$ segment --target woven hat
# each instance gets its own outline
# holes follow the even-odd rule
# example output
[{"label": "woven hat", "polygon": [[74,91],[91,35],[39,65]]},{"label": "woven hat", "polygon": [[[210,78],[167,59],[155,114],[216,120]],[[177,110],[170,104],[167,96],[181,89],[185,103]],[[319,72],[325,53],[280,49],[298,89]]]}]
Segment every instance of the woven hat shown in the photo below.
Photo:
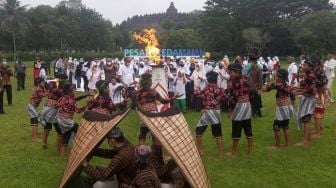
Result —
[{"label": "woven hat", "polygon": [[150,113],[142,111],[138,113],[141,119],[147,126],[156,139],[158,139],[162,144],[162,145],[172,157],[181,170],[192,187],[197,188],[211,188],[210,184],[204,165],[196,147],[196,144],[191,130],[183,115],[175,108],[171,108],[161,113]]},{"label": "woven hat", "polygon": [[65,187],[72,177],[75,177],[77,172],[83,161],[97,146],[105,138],[109,131],[114,132],[112,133],[116,135],[117,129],[112,129],[117,126],[120,121],[128,114],[129,110],[128,108],[123,111],[117,113],[113,115],[107,115],[92,111],[88,111],[85,113],[81,122],[77,133],[75,139],[68,161],[66,165],[64,173],[59,186],[61,188]]}]

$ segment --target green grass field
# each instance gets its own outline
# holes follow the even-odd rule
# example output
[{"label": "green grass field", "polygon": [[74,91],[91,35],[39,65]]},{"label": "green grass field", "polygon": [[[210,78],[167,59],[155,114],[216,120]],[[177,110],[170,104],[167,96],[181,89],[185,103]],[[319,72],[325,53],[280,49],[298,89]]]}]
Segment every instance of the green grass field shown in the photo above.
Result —
[{"label": "green grass field", "polygon": [[[246,146],[246,140],[242,138],[239,148],[239,155],[235,158],[229,158],[225,156],[223,160],[217,160],[216,145],[209,129],[204,136],[205,150],[204,162],[213,188],[238,187],[263,187],[268,188],[301,187],[305,188],[320,187],[336,187],[336,154],[335,149],[336,137],[335,120],[335,104],[328,107],[324,123],[325,127],[322,139],[310,143],[308,148],[289,147],[278,150],[269,150],[268,146],[274,142],[272,128],[273,119],[275,114],[275,108],[274,93],[265,93],[263,97],[264,109],[263,118],[253,119],[253,127],[255,142],[253,156],[249,157],[245,154]],[[0,115],[0,143],[0,187],[25,187],[38,188],[57,187],[65,166],[66,158],[60,158],[55,152],[55,131],[52,131],[49,141],[49,150],[43,150],[40,143],[31,143],[31,132],[26,107],[33,89],[32,71],[28,70],[29,75],[26,81],[26,90],[22,92],[16,92],[16,80],[12,80],[14,95],[13,106],[8,106],[5,98],[5,115]],[[139,119],[135,112],[131,112],[120,124],[126,135],[132,143],[137,143]],[[231,150],[231,122],[224,113],[222,118],[225,152]],[[189,111],[185,116],[192,131],[200,118],[200,113]],[[302,133],[296,127],[294,118],[290,124],[293,143],[297,142],[301,139]],[[94,163],[107,163],[108,161],[94,159]],[[82,187],[77,184],[71,187]],[[42,133],[41,127],[38,133]],[[79,114],[76,119],[80,120]]]}]

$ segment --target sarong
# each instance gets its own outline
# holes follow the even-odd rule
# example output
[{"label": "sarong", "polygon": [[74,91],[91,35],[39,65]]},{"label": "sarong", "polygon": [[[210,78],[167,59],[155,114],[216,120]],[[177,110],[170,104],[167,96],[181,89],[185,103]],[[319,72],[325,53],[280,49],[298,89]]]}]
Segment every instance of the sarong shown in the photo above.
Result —
[{"label": "sarong", "polygon": [[297,124],[299,129],[302,129],[304,126],[304,121],[303,123],[302,118],[308,115],[313,115],[315,108],[316,98],[314,97],[309,97],[301,96],[297,114]]},{"label": "sarong", "polygon": [[251,105],[248,101],[247,103],[237,103],[234,109],[232,116],[232,120],[237,121],[241,121],[251,119],[252,115],[252,110]]},{"label": "sarong", "polygon": [[222,111],[218,110],[214,110],[204,109],[203,112],[203,114],[201,118],[198,123],[197,127],[199,127],[218,124],[221,122],[220,112]]}]

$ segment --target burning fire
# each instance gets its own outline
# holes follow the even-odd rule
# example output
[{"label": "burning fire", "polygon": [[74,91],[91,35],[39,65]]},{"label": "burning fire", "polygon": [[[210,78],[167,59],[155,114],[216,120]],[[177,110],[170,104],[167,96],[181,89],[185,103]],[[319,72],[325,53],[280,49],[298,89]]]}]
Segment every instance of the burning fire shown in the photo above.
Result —
[{"label": "burning fire", "polygon": [[145,29],[142,35],[140,34],[134,33],[133,36],[137,42],[141,43],[146,44],[145,50],[146,50],[148,56],[152,59],[154,63],[158,64],[160,60],[160,50],[158,47],[159,43],[156,37],[156,30],[153,28],[149,29]]}]

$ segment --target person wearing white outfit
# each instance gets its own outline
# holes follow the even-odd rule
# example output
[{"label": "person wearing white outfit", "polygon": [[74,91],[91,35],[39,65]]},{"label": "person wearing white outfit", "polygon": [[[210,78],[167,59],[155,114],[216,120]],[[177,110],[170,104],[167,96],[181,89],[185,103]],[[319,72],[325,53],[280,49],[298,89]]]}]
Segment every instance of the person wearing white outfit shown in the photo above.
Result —
[{"label": "person wearing white outfit", "polygon": [[298,77],[297,73],[298,75],[298,68],[295,62],[294,61],[294,57],[289,57],[288,56],[287,61],[289,65],[288,70],[288,81],[290,86],[298,86],[297,77]]},{"label": "person wearing white outfit", "polygon": [[331,104],[332,103],[334,103],[334,98],[332,90],[333,81],[335,77],[335,72],[336,62],[334,54],[330,53],[328,55],[328,59],[325,63],[324,65],[324,69],[326,76],[328,80],[327,89]]},{"label": "person wearing white outfit", "polygon": [[[203,90],[206,86],[206,74],[204,68],[204,64],[202,63],[197,63],[195,67],[195,70],[191,76],[190,79],[191,80],[194,82],[194,92],[199,90],[199,91]],[[193,99],[196,111],[201,111],[202,107],[202,100],[196,97],[193,98]]]},{"label": "person wearing white outfit", "polygon": [[227,82],[230,78],[230,76],[227,71],[227,67],[224,66],[224,62],[219,62],[218,66],[216,67],[214,71],[218,73],[219,77],[218,78],[218,85],[219,87],[224,89],[225,91],[227,88]]},{"label": "person wearing white outfit", "polygon": [[144,74],[149,72],[149,70],[147,66],[145,66],[145,63],[141,61],[139,64],[138,69],[138,76],[140,77]]},{"label": "person wearing white outfit", "polygon": [[132,109],[134,109],[136,105],[135,86],[136,83],[135,76],[134,66],[132,65],[131,64],[131,59],[127,57],[125,58],[124,59],[124,64],[120,66],[119,72],[118,73],[119,79],[124,86],[127,87],[128,91],[129,94],[132,101],[131,106]]},{"label": "person wearing white outfit", "polygon": [[99,69],[98,70],[98,66],[95,62],[91,62],[91,68],[87,71],[87,75],[86,75],[87,77],[89,82],[88,83],[88,89],[89,87],[90,91],[92,91],[96,90],[96,84],[98,81],[103,79],[104,77],[104,71],[103,71]]},{"label": "person wearing white outfit", "polygon": [[117,78],[116,77],[112,77],[110,83],[109,82],[109,87],[110,93],[109,93],[114,105],[117,105],[124,101],[124,100],[123,96],[121,96],[115,95],[115,93],[116,89],[123,86],[122,84],[117,82]]}]

